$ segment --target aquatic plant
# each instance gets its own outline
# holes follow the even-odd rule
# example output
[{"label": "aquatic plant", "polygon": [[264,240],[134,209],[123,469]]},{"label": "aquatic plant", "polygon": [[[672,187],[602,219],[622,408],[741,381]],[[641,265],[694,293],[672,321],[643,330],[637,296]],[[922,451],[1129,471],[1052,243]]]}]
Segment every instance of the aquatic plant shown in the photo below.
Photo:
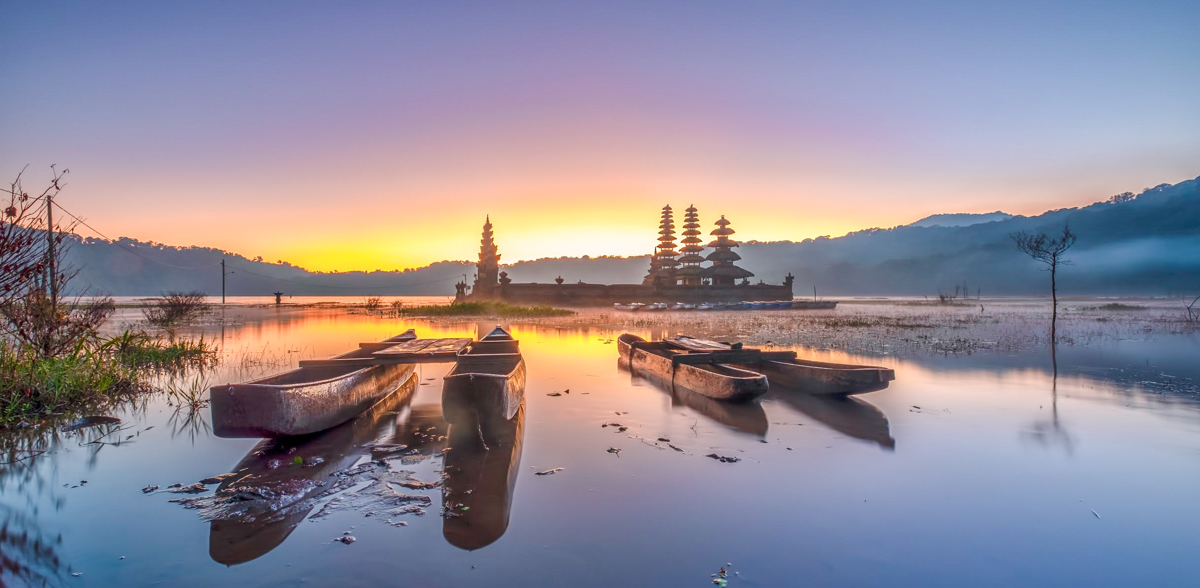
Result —
[{"label": "aquatic plant", "polygon": [[35,421],[44,417],[89,410],[103,410],[131,395],[150,390],[150,377],[156,373],[206,367],[218,361],[214,347],[202,339],[197,341],[170,341],[128,331],[122,335],[106,340],[82,339],[68,352],[47,357],[31,347],[0,339],[0,426]]}]

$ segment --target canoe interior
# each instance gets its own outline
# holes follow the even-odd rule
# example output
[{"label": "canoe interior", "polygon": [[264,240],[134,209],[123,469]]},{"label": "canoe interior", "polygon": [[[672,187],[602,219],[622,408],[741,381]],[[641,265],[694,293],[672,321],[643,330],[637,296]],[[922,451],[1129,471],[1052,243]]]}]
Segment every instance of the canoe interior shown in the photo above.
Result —
[{"label": "canoe interior", "polygon": [[[321,367],[303,367],[286,372],[275,374],[247,382],[242,385],[278,386],[285,387],[320,383],[347,377],[355,372],[368,369],[360,366],[323,366]],[[335,356],[334,359],[346,359],[369,358],[373,356],[374,350],[364,348],[360,348]],[[410,329],[403,334],[384,340],[389,343],[402,343],[416,338],[415,330]]]}]

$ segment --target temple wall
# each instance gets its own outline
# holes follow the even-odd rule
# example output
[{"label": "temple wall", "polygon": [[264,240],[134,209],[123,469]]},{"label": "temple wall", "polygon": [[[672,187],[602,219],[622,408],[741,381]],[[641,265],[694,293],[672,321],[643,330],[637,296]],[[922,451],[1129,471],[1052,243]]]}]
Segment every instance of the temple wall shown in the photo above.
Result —
[{"label": "temple wall", "polygon": [[[550,304],[571,306],[609,305],[620,302],[720,302],[793,300],[793,294],[790,286],[761,284],[726,286],[708,286],[686,287],[680,286],[658,287],[636,284],[567,284],[510,283],[499,287],[498,298],[506,302],[517,304]],[[468,299],[480,299],[485,297],[472,294]]]}]

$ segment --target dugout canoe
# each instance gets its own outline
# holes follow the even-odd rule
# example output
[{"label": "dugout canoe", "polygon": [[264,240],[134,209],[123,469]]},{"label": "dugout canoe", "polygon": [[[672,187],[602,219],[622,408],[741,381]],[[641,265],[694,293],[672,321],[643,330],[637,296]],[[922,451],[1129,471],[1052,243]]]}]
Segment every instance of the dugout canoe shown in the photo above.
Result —
[{"label": "dugout canoe", "polygon": [[[318,503],[316,498],[330,490],[329,482],[331,474],[349,467],[363,457],[369,457],[373,441],[396,425],[396,410],[410,403],[418,384],[417,378],[411,374],[397,392],[380,401],[352,420],[316,435],[261,440],[229,471],[235,475],[221,480],[213,495],[217,500],[202,512],[210,522],[209,555],[215,562],[228,566],[240,564],[259,558],[282,544]],[[304,463],[298,467],[293,463],[298,456]]]},{"label": "dugout canoe", "polygon": [[526,380],[526,366],[519,348],[519,342],[501,327],[497,326],[491,333],[469,345],[458,353],[456,365],[444,378],[442,399],[447,422],[452,423],[484,420],[499,413],[506,421],[514,417],[523,399]]},{"label": "dugout canoe", "polygon": [[690,363],[689,353],[665,342],[649,342],[635,335],[627,333],[618,337],[618,350],[620,355],[628,361],[631,371],[648,373],[663,380],[711,398],[728,401],[748,401],[766,394],[769,384],[766,376],[724,363],[702,362]]},{"label": "dugout canoe", "polygon": [[[329,429],[352,419],[397,390],[413,372],[414,364],[393,364],[361,367],[343,366],[304,367],[245,383],[216,386],[210,389],[210,408],[215,436],[225,438],[283,437],[310,434]],[[360,348],[338,356],[334,359],[369,358],[379,348]],[[416,333],[412,329],[382,342],[398,344],[415,339]]]},{"label": "dugout canoe", "polygon": [[764,374],[772,383],[809,394],[825,395],[865,393],[885,389],[896,377],[893,369],[877,366],[834,363],[797,359],[795,352],[767,352],[734,344],[712,341],[684,336],[677,336],[664,341],[665,345],[679,349],[683,352],[698,354],[706,353],[729,357],[728,363],[750,371]]}]

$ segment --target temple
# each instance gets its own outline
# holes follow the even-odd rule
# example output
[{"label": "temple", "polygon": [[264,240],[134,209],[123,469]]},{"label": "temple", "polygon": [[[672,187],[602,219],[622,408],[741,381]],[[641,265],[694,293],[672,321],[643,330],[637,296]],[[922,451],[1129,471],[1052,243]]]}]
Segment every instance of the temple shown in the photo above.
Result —
[{"label": "temple", "polygon": [[[754,274],[736,265],[742,258],[732,250],[740,245],[729,236],[735,234],[730,222],[722,215],[711,233],[715,238],[708,246],[713,251],[704,257],[698,210],[693,206],[688,207],[683,218],[682,247],[677,250],[673,209],[668,205],[663,207],[660,218],[657,243],[651,256],[649,270],[641,284],[611,284],[567,283],[561,276],[553,283],[513,283],[506,272],[499,270],[499,255],[489,216],[485,221],[475,279],[470,289],[465,281],[457,283],[456,302],[475,300],[499,300],[512,303],[571,305],[575,306],[606,305],[619,302],[700,302],[789,301],[793,299],[793,275],[787,275],[782,284],[749,283]],[[711,265],[702,267],[707,260]]]}]

